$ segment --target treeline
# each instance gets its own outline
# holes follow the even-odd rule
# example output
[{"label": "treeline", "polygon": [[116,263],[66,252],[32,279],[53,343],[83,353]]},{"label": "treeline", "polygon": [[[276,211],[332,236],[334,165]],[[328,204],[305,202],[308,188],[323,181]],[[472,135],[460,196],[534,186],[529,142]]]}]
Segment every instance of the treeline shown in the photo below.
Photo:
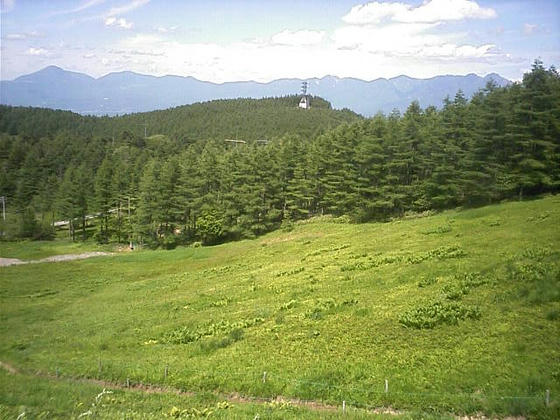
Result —
[{"label": "treeline", "polygon": [[[345,215],[357,222],[386,219],[412,211],[483,205],[505,199],[522,198],[547,192],[558,192],[560,185],[560,77],[554,68],[545,69],[540,61],[536,61],[531,72],[525,75],[522,82],[501,89],[491,84],[468,100],[460,91],[453,99],[445,100],[441,110],[430,107],[424,110],[414,101],[403,115],[396,112],[342,125],[318,136],[289,134],[265,143],[255,141],[235,146],[218,139],[185,143],[176,138],[157,136],[146,139],[126,133],[115,141],[111,138],[91,138],[87,141],[73,141],[63,134],[47,139],[4,135],[0,140],[0,150],[4,150],[0,186],[17,204],[20,214],[40,214],[48,220],[59,218],[73,221],[69,232],[86,234],[86,214],[97,213],[95,237],[101,242],[133,240],[151,246],[172,247],[180,243],[201,242],[207,244],[258,235],[293,221],[320,214]],[[306,111],[296,110],[303,116],[309,115]]]}]

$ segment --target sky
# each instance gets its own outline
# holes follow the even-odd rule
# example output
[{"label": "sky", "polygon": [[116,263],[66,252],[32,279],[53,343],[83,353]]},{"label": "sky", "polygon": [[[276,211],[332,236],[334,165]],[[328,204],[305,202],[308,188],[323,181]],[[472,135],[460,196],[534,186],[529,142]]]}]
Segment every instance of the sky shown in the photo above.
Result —
[{"label": "sky", "polygon": [[547,67],[560,65],[560,0],[423,0],[378,1],[334,0],[87,0],[1,0],[0,78],[7,81],[52,65],[98,77],[112,72],[128,71],[159,76],[168,75],[189,76],[218,83],[245,80],[265,82],[281,78],[309,78],[330,75],[368,80],[393,77],[403,74],[420,79],[438,75],[475,73],[481,76],[495,72],[511,80],[519,80],[538,57]]}]

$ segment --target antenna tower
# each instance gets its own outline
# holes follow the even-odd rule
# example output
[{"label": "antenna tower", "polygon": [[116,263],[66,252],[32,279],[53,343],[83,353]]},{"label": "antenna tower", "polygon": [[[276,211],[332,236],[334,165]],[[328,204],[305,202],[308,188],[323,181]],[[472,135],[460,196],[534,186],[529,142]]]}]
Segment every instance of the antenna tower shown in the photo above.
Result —
[{"label": "antenna tower", "polygon": [[307,96],[308,83],[307,81],[303,81],[301,85],[301,92],[302,96],[299,103],[299,108],[306,109],[310,108],[310,101],[308,95]]}]

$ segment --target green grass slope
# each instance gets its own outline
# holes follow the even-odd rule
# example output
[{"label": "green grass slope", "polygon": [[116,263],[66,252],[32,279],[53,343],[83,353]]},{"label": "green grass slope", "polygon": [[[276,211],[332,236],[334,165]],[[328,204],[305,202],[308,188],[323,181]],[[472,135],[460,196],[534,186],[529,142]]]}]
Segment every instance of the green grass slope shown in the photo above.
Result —
[{"label": "green grass slope", "polygon": [[[171,251],[145,251],[73,262],[0,267],[0,359],[26,372],[58,372],[64,378],[96,378],[117,383],[149,383],[200,392],[207,391],[265,397],[281,396],[368,408],[382,406],[436,413],[484,413],[492,415],[523,415],[538,418],[557,418],[560,414],[560,195],[547,198],[375,224],[353,225],[325,217],[294,225],[292,231],[278,231],[255,240],[201,248],[184,248]],[[17,413],[16,398],[8,398],[8,389],[17,389],[18,379],[4,375],[0,377],[0,404],[6,412]],[[166,414],[174,404],[170,401],[156,406]],[[545,390],[550,390],[550,406],[545,406]]]}]

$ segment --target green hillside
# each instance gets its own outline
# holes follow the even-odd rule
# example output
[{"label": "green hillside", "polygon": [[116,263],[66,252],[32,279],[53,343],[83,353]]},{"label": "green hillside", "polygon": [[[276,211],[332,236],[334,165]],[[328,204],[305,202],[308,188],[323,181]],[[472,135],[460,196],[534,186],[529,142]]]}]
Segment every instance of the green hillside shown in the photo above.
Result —
[{"label": "green hillside", "polygon": [[312,98],[313,104],[310,110],[302,110],[298,108],[299,96],[287,96],[278,98],[217,100],[150,112],[130,114],[114,117],[101,117],[85,116],[67,111],[25,107],[0,106],[0,132],[10,134],[37,137],[54,136],[58,133],[76,136],[103,137],[108,139],[121,138],[122,134],[141,138],[145,135],[163,134],[183,143],[209,139],[239,138],[247,140],[269,139],[278,138],[291,132],[307,137],[313,137],[342,123],[355,121],[363,118],[349,110],[333,110],[330,103],[319,97]]},{"label": "green hillside", "polygon": [[[0,413],[15,418],[23,405],[35,416],[47,409],[65,418],[85,411],[99,390],[92,384],[68,382],[68,378],[97,378],[114,383],[163,385],[195,392],[179,400],[175,394],[150,394],[137,404],[138,393],[118,391],[94,408],[100,417],[181,415],[172,408],[212,410],[215,417],[266,418],[326,417],[337,413],[264,403],[246,404],[237,397],[277,397],[322,401],[340,408],[344,400],[349,408],[391,407],[406,417],[459,414],[514,415],[551,419],[560,417],[560,195],[532,201],[513,202],[471,210],[452,210],[434,215],[416,214],[386,223],[348,224],[344,218],[318,217],[293,224],[292,230],[280,230],[258,238],[211,247],[181,247],[173,251],[142,251],[67,263],[35,264],[0,268],[0,360],[24,372],[19,375],[0,374]],[[18,250],[1,245],[0,256],[13,257]],[[39,371],[54,376],[33,381],[31,375]],[[232,394],[230,412],[218,404]],[[546,390],[550,390],[550,404],[545,406]]]}]

